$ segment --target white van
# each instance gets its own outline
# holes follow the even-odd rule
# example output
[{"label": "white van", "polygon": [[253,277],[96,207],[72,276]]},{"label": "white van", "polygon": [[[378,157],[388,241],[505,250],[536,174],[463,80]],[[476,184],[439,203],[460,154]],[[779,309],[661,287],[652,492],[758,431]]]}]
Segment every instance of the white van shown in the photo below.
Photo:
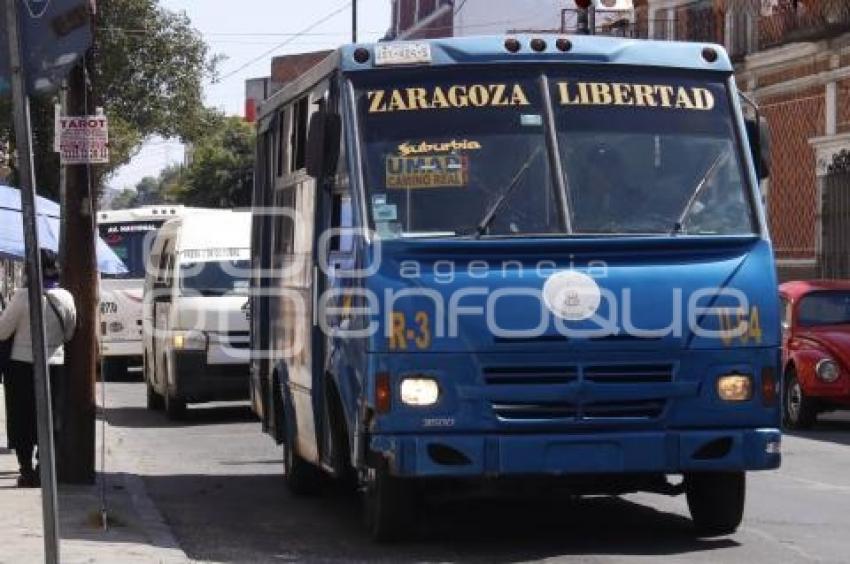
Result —
[{"label": "white van", "polygon": [[143,295],[143,360],[149,410],[164,407],[170,418],[181,418],[188,403],[249,399],[249,344],[248,293],[250,285],[250,213],[223,210],[197,213],[170,220],[161,227],[151,248]]},{"label": "white van", "polygon": [[97,215],[99,234],[127,267],[127,272],[119,274],[101,274],[100,289],[100,347],[103,375],[106,380],[121,379],[127,375],[128,367],[142,365],[142,298],[145,274],[146,256],[157,231],[166,221],[185,214],[203,211],[208,211],[201,208],[188,208],[181,205],[152,205],[129,209],[99,211]]}]

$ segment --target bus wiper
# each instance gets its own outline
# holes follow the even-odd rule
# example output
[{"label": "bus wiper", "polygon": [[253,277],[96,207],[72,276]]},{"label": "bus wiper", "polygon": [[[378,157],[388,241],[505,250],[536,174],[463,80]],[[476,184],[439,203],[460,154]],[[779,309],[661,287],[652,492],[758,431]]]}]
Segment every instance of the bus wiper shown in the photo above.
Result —
[{"label": "bus wiper", "polygon": [[727,148],[716,158],[695,187],[682,212],[670,232],[670,235],[675,235],[681,233],[684,223],[698,199],[701,195],[716,171],[729,155],[729,151]]},{"label": "bus wiper", "polygon": [[535,158],[542,152],[543,147],[538,146],[517,172],[511,181],[477,225],[475,229],[475,239],[479,239],[485,232],[494,219],[504,203],[519,183],[525,173],[530,167]]}]

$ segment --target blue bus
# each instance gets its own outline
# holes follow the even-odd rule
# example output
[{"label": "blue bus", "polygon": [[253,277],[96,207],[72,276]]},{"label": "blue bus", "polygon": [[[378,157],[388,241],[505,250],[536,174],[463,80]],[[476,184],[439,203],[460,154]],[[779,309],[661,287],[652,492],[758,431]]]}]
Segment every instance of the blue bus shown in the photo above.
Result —
[{"label": "blue bus", "polygon": [[774,260],[759,185],[769,172],[767,131],[736,88],[728,56],[721,46],[582,36],[522,35],[349,45],[339,49],[263,103],[259,114],[252,243],[252,402],[265,430],[282,444],[285,481],[295,494],[313,493],[331,478],[361,489],[369,534],[380,540],[410,534],[418,503],[437,490],[460,492],[516,484],[569,489],[576,494],[620,494],[639,491],[686,495],[696,532],[707,535],[731,534],[742,521],[747,471],[778,468],[781,456],[778,299]]}]

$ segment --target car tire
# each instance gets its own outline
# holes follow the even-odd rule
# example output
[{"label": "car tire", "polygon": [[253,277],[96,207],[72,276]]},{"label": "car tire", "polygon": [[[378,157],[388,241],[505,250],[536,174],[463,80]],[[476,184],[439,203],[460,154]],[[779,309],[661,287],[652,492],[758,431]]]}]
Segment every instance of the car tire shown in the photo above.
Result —
[{"label": "car tire", "polygon": [[104,382],[110,381],[112,382],[119,381],[123,381],[127,379],[128,371],[128,361],[124,358],[103,358],[102,363],[102,378]]},{"label": "car tire", "polygon": [[146,381],[146,405],[148,410],[155,411],[159,411],[163,409],[164,405],[164,401],[162,396],[158,394],[150,382],[151,381]]},{"label": "car tire", "polygon": [[797,377],[796,370],[791,366],[786,372],[783,398],[782,402],[783,406],[783,421],[786,428],[796,430],[803,430],[811,428],[815,424],[817,417],[817,408],[815,400],[806,396]]},{"label": "car tire", "polygon": [[418,513],[417,508],[418,504],[413,485],[406,480],[391,475],[385,462],[381,462],[373,472],[373,478],[367,483],[363,493],[363,503],[364,521],[369,534],[374,541],[381,542],[391,542],[403,540],[411,536],[415,525],[415,517]]},{"label": "car tire", "polygon": [[290,438],[283,443],[283,454],[284,476],[285,482],[291,493],[299,497],[315,495],[320,492],[322,484],[322,476],[320,470],[297,454],[292,447]]},{"label": "car tire", "polygon": [[700,536],[720,536],[734,533],[741,523],[745,504],[746,476],[744,472],[701,472],[686,474],[684,482],[689,510],[696,530]]}]

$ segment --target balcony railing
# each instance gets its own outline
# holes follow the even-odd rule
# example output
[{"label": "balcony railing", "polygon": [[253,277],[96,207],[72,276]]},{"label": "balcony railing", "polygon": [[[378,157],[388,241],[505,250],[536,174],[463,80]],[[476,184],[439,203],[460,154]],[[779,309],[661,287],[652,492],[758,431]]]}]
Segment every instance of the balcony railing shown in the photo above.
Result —
[{"label": "balcony railing", "polygon": [[[596,20],[596,33],[601,35],[679,41],[713,42],[726,45],[733,60],[740,60],[747,54],[799,41],[814,41],[850,32],[850,0],[692,0],[670,8],[650,10],[646,4],[638,6],[629,17],[618,17],[614,14],[600,14]],[[575,9],[563,9],[561,15],[561,32],[571,33],[576,31],[577,18]]]},{"label": "balcony railing", "polygon": [[763,50],[793,42],[819,40],[850,31],[850,0],[775,0],[765,6],[758,20],[758,49]]}]

